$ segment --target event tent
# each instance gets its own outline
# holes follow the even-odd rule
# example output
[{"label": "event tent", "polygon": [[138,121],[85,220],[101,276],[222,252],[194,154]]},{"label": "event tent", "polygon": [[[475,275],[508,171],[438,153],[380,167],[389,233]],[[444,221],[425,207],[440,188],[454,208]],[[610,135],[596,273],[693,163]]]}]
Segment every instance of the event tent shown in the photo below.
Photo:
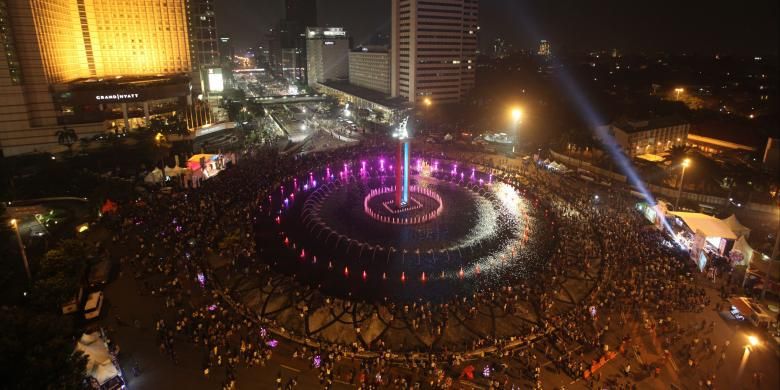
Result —
[{"label": "event tent", "polygon": [[86,373],[97,380],[99,384],[102,384],[118,375],[118,371],[111,358],[107,347],[101,338],[99,332],[94,332],[89,334],[83,334],[76,346],[76,350],[84,353],[88,360],[86,366]]},{"label": "event tent", "polygon": [[731,231],[737,236],[740,237],[744,236],[745,237],[749,237],[751,229],[741,224],[734,214],[723,220],[728,226]]},{"label": "event tent", "polygon": [[694,232],[701,231],[706,238],[720,238],[730,240],[735,240],[739,237],[730,229],[729,224],[724,221],[702,213],[680,212],[671,212],[669,213],[682,219],[689,228]]},{"label": "event tent", "polygon": [[218,157],[218,155],[212,154],[196,154],[188,159],[187,163],[187,167],[193,171],[201,169],[200,162],[201,158],[203,158],[207,164],[210,161],[216,160]]},{"label": "event tent", "polygon": [[154,170],[150,172],[145,176],[144,181],[146,183],[157,183],[161,182],[164,178],[164,174],[163,171],[158,168],[155,168]]}]

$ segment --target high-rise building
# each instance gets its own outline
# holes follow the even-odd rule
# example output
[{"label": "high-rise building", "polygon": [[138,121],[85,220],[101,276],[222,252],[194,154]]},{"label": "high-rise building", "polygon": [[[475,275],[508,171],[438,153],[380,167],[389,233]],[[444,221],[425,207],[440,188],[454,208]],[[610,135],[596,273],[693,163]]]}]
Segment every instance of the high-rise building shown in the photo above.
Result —
[{"label": "high-rise building", "polygon": [[393,0],[391,11],[392,28],[391,39],[391,95],[403,97],[414,104],[424,96],[438,103],[459,102],[474,85],[477,53],[478,15],[478,0]]},{"label": "high-rise building", "polygon": [[306,70],[305,57],[303,54],[304,49],[297,48],[282,48],[280,53],[281,55],[280,62],[282,75],[288,82],[297,84],[304,83],[306,74],[305,75]]},{"label": "high-rise building", "polygon": [[546,40],[541,40],[539,46],[537,54],[540,56],[549,57],[552,55],[551,50],[550,43]]},{"label": "high-rise building", "polygon": [[46,150],[57,145],[56,132],[66,125],[82,137],[104,131],[108,128],[129,128],[137,124],[133,119],[178,110],[187,101],[190,85],[189,73],[192,69],[187,13],[185,0],[0,0],[0,37],[5,53],[0,58],[0,147],[5,155]]},{"label": "high-rise building", "polygon": [[235,49],[229,36],[223,36],[219,38],[219,49],[221,54],[219,59],[218,64],[225,68],[232,69],[235,57]]},{"label": "high-rise building", "polygon": [[205,88],[201,83],[202,75],[207,68],[218,66],[220,64],[218,38],[216,24],[216,18],[214,4],[214,0],[187,0],[187,7],[188,25],[190,49],[190,55],[193,67],[193,85],[199,92],[203,92]]},{"label": "high-rise building", "polygon": [[349,80],[350,84],[390,95],[390,58],[389,53],[386,48],[380,51],[363,48],[349,53]]},{"label": "high-rise building", "polygon": [[191,58],[194,65],[198,66],[219,65],[219,51],[214,0],[187,0],[187,6],[189,25],[189,33],[191,52]]},{"label": "high-rise building", "polygon": [[334,27],[326,28],[313,28],[309,27],[306,31],[307,80],[309,86],[316,86],[316,84],[330,80],[347,80],[349,73],[348,63],[349,43],[347,35],[343,28]]},{"label": "high-rise building", "polygon": [[[276,33],[278,34],[280,59],[285,63],[281,64],[282,72],[290,82],[305,82],[307,76],[306,67],[307,60],[306,51],[306,27],[317,27],[317,13],[316,0],[285,0],[285,15],[284,19],[280,20]],[[293,58],[296,54],[298,58]]]}]

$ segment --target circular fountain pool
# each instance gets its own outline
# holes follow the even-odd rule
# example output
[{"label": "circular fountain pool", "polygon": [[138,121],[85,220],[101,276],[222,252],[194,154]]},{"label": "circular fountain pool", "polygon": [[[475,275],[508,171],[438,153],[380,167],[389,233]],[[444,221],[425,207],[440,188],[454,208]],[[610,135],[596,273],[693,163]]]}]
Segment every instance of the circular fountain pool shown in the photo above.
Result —
[{"label": "circular fountain pool", "polygon": [[333,172],[326,166],[317,171],[303,172],[280,186],[269,199],[263,225],[257,238],[259,247],[263,248],[261,258],[277,271],[293,275],[300,281],[316,287],[326,294],[371,301],[384,300],[409,301],[418,299],[440,301],[470,294],[477,289],[507,285],[532,276],[554,245],[554,228],[545,218],[545,207],[516,188],[474,168],[459,172],[457,162],[418,160],[416,168],[412,170],[410,200],[403,209],[392,207],[394,172],[377,159],[377,164],[354,161],[344,163],[344,170]]}]

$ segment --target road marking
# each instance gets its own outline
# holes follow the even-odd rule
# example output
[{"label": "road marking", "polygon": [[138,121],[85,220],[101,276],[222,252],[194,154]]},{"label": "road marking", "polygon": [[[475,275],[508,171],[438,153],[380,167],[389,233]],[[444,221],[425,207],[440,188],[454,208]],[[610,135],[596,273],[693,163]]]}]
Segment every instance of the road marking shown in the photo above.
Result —
[{"label": "road marking", "polygon": [[296,372],[300,372],[301,370],[282,364],[280,364],[280,366],[289,370]]}]

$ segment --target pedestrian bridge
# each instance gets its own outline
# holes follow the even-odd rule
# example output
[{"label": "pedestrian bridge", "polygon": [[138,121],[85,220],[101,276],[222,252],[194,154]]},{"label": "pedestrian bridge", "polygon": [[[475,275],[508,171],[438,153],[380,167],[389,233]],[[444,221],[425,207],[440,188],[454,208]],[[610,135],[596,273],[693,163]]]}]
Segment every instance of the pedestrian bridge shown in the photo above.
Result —
[{"label": "pedestrian bridge", "polygon": [[286,104],[295,103],[312,102],[323,101],[327,98],[327,94],[300,94],[296,95],[288,95],[266,96],[249,98],[248,100],[254,103],[257,103],[265,105]]}]

